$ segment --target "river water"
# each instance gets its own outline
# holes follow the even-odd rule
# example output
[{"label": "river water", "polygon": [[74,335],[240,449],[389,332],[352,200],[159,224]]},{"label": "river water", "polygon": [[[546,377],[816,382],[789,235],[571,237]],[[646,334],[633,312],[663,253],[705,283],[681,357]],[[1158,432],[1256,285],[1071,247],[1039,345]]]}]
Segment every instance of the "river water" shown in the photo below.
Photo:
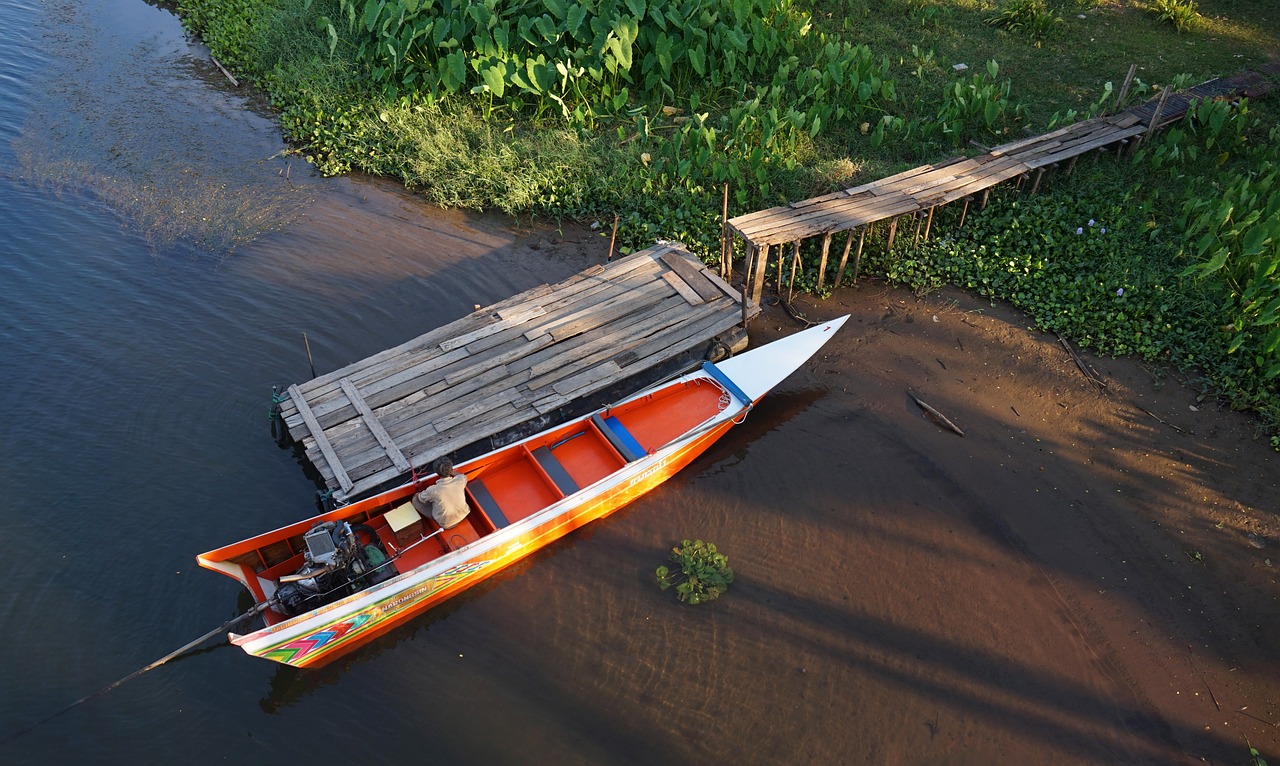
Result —
[{"label": "river water", "polygon": [[[1023,318],[966,298],[927,302],[875,287],[837,293],[821,313],[844,301],[853,318],[829,345],[689,468],[647,496],[323,669],[298,672],[214,643],[70,709],[70,705],[209,631],[244,608],[237,583],[194,566],[196,554],[311,515],[315,486],[293,452],[275,447],[268,418],[271,390],[371,355],[524,289],[560,280],[604,258],[608,241],[581,228],[517,227],[503,219],[434,209],[375,179],[319,179],[283,145],[268,111],[221,75],[169,11],[138,0],[0,0],[0,488],[0,764],[585,764],[1118,763],[1245,762],[1248,739],[1275,761],[1274,549],[1247,548],[1235,515],[1204,516],[1206,509],[1274,506],[1274,461],[1245,427],[1193,406],[1174,385],[1159,393],[1135,365],[1105,397],[1079,378],[1055,342],[1028,337]],[[687,608],[656,589],[651,572],[682,537],[710,539],[729,555],[737,576],[726,598]],[[967,430],[963,440],[923,417],[904,389],[914,384]],[[795,328],[769,311],[752,325],[753,340]],[[1206,419],[1170,438],[1146,416],[1158,410],[1169,420]],[[1125,391],[1146,391],[1141,408],[1124,410]]]},{"label": "river water", "polygon": [[[559,243],[557,231],[512,229],[502,220],[429,208],[389,185],[366,179],[320,179],[284,147],[268,112],[219,73],[170,11],[135,0],[0,0],[0,359],[6,435],[0,445],[0,528],[10,545],[1,560],[0,763],[336,762],[401,763],[652,762],[702,752],[694,732],[718,706],[697,686],[691,701],[663,690],[715,657],[690,654],[692,664],[668,669],[663,658],[682,657],[680,632],[663,626],[631,641],[637,623],[656,625],[665,606],[647,578],[679,533],[662,526],[631,530],[628,522],[656,513],[640,504],[560,545],[327,669],[299,672],[250,658],[225,644],[196,652],[28,729],[41,720],[208,631],[242,609],[236,584],[194,566],[194,554],[309,515],[315,487],[291,452],[273,445],[268,418],[270,390],[311,376],[304,335],[318,373],[358,360],[523,289],[565,278],[604,255],[604,239]],[[682,480],[655,502],[678,506]]]}]

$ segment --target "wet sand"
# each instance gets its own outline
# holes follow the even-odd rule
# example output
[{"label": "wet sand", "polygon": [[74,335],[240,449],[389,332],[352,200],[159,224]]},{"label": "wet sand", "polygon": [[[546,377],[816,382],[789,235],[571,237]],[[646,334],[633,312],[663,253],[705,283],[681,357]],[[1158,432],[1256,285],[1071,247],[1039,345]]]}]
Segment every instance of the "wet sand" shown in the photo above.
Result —
[{"label": "wet sand", "polygon": [[[869,282],[821,302],[796,302],[813,320],[851,312],[851,320],[807,372],[752,417],[764,416],[808,390],[826,390],[793,422],[809,439],[752,450],[757,486],[734,489],[737,496],[769,498],[780,484],[794,488],[768,539],[737,539],[729,524],[715,541],[726,551],[758,549],[737,568],[741,576],[720,608],[737,619],[762,624],[758,674],[746,674],[733,697],[775,736],[720,742],[719,763],[1247,763],[1246,739],[1272,760],[1280,749],[1280,680],[1275,659],[1280,645],[1278,496],[1280,462],[1250,417],[1229,411],[1168,374],[1132,361],[1083,357],[1107,384],[1105,390],[1088,381],[1056,338],[1029,330],[1022,315],[954,290],[922,298]],[[753,325],[753,344],[794,331],[795,321],[774,307]],[[939,425],[915,403],[909,391],[947,417],[965,436]],[[774,674],[795,692],[793,706],[767,692]],[[716,492],[714,477],[702,477],[696,491]]]}]

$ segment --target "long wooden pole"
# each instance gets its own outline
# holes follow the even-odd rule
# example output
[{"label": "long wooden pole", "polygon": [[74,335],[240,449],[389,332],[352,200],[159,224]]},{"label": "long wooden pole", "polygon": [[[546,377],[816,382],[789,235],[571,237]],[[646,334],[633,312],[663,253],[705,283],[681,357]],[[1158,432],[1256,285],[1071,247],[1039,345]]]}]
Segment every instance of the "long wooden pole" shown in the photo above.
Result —
[{"label": "long wooden pole", "polygon": [[77,706],[106,693],[160,666],[202,644],[242,621],[258,614],[270,607],[275,602],[269,601],[257,605],[253,608],[150,664],[130,674],[99,690],[80,699],[10,736],[0,744],[5,744],[40,726],[61,716]]},{"label": "long wooden pole", "polygon": [[304,331],[303,335],[304,339],[304,343],[310,367],[311,374],[313,379],[316,377],[316,372],[307,334]]},{"label": "long wooden pole", "polygon": [[1127,96],[1129,91],[1137,69],[1137,64],[1131,64],[1116,100],[1113,112],[1119,112],[1123,107],[1123,103]]},{"label": "long wooden pole", "polygon": [[619,223],[619,218],[618,214],[615,214],[608,253],[606,261],[611,262],[614,254],[616,241],[616,236]]},{"label": "long wooden pole", "polygon": [[729,282],[732,278],[732,245],[729,234],[728,217],[729,186],[727,181],[724,185],[722,208],[722,247],[720,269],[721,278]]}]

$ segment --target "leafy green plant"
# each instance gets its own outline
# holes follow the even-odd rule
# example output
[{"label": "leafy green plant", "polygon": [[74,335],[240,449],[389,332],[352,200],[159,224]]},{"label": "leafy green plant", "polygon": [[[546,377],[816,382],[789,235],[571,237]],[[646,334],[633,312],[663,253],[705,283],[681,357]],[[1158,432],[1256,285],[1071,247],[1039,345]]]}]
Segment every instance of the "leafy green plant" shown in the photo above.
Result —
[{"label": "leafy green plant", "polygon": [[1040,47],[1046,39],[1051,36],[1062,22],[1062,18],[1042,0],[1010,0],[996,14],[985,19],[986,24],[1011,32],[1026,35],[1032,42],[1035,47]]},{"label": "leafy green plant", "polygon": [[664,591],[674,586],[680,601],[695,605],[703,602],[717,599],[734,579],[734,574],[725,555],[718,552],[715,545],[701,540],[685,540],[673,548],[669,557],[679,568],[674,572],[665,565],[657,567],[656,576],[659,587]]},{"label": "leafy green plant", "polygon": [[1179,33],[1187,31],[1193,27],[1199,17],[1196,0],[1151,0],[1149,10],[1161,21],[1172,25]]},{"label": "leafy green plant", "polygon": [[1229,289],[1223,308],[1232,321],[1225,326],[1230,337],[1227,353],[1244,350],[1264,378],[1274,379],[1280,376],[1280,162],[1264,162],[1254,172],[1226,179],[1213,196],[1194,196],[1184,203],[1181,224],[1191,245],[1184,253],[1195,261],[1182,274],[1201,278],[1216,276],[1224,280]]}]

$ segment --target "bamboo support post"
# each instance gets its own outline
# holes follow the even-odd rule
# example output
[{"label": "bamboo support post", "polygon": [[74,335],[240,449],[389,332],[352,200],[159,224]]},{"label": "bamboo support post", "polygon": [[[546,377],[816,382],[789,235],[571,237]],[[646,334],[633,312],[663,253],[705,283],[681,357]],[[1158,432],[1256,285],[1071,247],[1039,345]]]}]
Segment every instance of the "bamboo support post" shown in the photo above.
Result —
[{"label": "bamboo support post", "polygon": [[1072,175],[1077,162],[1079,158],[1079,155],[1074,155],[1070,160],[1067,167],[1066,172],[1067,177],[1070,178]]},{"label": "bamboo support post", "polygon": [[891,220],[890,225],[887,243],[885,249],[886,253],[891,253],[895,238],[898,219],[896,217]]},{"label": "bamboo support post", "polygon": [[856,283],[860,272],[860,259],[863,251],[863,247],[867,231],[864,227],[862,234],[859,239],[859,245],[855,255],[853,277],[853,282]]},{"label": "bamboo support post", "polygon": [[924,223],[923,218],[920,213],[920,211],[917,211],[912,214],[916,222],[916,226],[913,238],[913,247],[919,244],[922,229]]},{"label": "bamboo support post", "polygon": [[1137,64],[1131,64],[1116,101],[1114,111],[1119,112],[1123,107],[1123,103],[1128,94],[1137,69]]},{"label": "bamboo support post", "polygon": [[988,189],[984,189],[980,209],[985,210],[988,204],[990,193],[990,187],[986,188]]},{"label": "bamboo support post", "polygon": [[1137,138],[1135,147],[1140,146],[1147,136],[1151,134],[1158,126],[1161,115],[1167,99],[1171,91],[1171,86],[1165,86],[1158,101],[1150,122],[1147,127],[1146,131]]},{"label": "bamboo support post", "polygon": [[729,237],[728,214],[729,186],[726,182],[724,188],[722,207],[722,246],[720,268],[720,276],[727,281],[732,280],[732,244]]},{"label": "bamboo support post", "polygon": [[968,208],[972,199],[972,195],[964,197],[964,202],[958,228],[962,228],[964,224]]},{"label": "bamboo support post", "polygon": [[[854,235],[854,231],[850,230],[843,250],[834,285],[836,289],[841,285]],[[863,236],[865,236],[865,227],[862,227]]]},{"label": "bamboo support post", "polygon": [[929,240],[933,218],[937,205],[929,209],[927,218],[925,224],[923,239],[927,242]]},{"label": "bamboo support post", "polygon": [[1037,192],[1042,179],[1047,168],[1042,167],[1038,169],[1031,189],[1028,195],[1035,195]]},{"label": "bamboo support post", "polygon": [[821,252],[817,282],[817,289],[821,291],[825,283],[825,270],[827,265],[829,250],[833,234],[829,231],[824,234]]},{"label": "bamboo support post", "polygon": [[789,280],[787,301],[790,303],[793,293],[797,268],[800,262],[800,256],[801,240],[796,240],[794,244],[794,251],[791,266],[790,276]]},{"label": "bamboo support post", "polygon": [[[784,262],[785,256],[782,248],[780,245],[779,249],[777,265],[776,286],[776,291],[779,296],[781,296],[781,292],[784,270]],[[796,240],[796,245],[798,248],[799,240]]]}]

